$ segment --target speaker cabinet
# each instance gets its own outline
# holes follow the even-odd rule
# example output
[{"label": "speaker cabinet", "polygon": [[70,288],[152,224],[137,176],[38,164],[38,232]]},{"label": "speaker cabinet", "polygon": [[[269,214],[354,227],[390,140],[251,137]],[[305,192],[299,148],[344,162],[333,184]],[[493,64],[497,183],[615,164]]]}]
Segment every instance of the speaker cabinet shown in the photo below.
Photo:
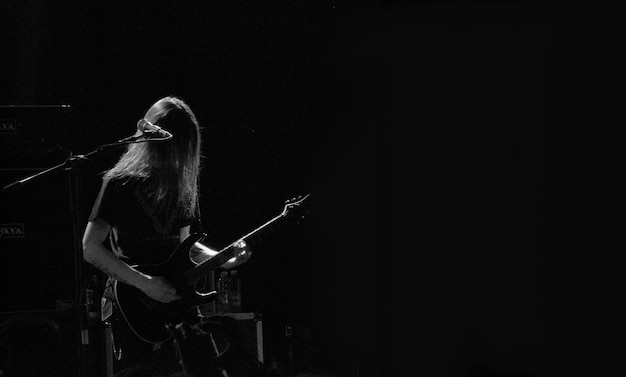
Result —
[{"label": "speaker cabinet", "polygon": [[63,162],[63,158],[69,156],[70,152],[76,147],[75,142],[80,138],[73,124],[71,105],[40,105],[36,106],[22,105],[0,105],[0,168],[44,168],[51,167],[60,158],[59,162]]},{"label": "speaker cabinet", "polygon": [[261,314],[252,312],[248,313],[225,313],[224,315],[235,319],[237,322],[243,344],[249,354],[254,356],[256,362],[260,365],[265,363],[263,333],[263,322]]},{"label": "speaker cabinet", "polygon": [[217,370],[224,370],[228,375],[245,376],[254,376],[261,372],[263,367],[263,352],[262,321],[258,313],[228,313],[204,318],[196,329],[197,333],[203,335],[194,337],[188,335],[194,331],[193,326],[186,330],[186,336],[177,340],[181,364],[193,375],[202,375],[202,371]]},{"label": "speaker cabinet", "polygon": [[37,376],[77,376],[80,367],[79,360],[80,345],[78,339],[76,317],[73,311],[39,311],[41,312],[7,313],[0,313],[0,374],[10,375]]},{"label": "speaker cabinet", "polygon": [[[67,176],[65,171],[59,170],[22,185],[17,189],[0,193],[0,284],[0,312],[13,312],[63,310],[71,307],[76,302],[76,258],[74,248],[74,238],[69,199]],[[0,169],[0,181],[2,187],[42,171],[38,169],[19,169]]]}]

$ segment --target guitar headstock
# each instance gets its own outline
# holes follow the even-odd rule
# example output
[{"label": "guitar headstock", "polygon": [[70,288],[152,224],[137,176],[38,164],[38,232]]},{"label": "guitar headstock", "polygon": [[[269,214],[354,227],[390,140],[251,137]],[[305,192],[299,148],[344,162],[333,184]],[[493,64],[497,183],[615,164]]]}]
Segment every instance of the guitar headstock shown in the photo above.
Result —
[{"label": "guitar headstock", "polygon": [[311,194],[307,194],[303,196],[301,195],[295,198],[290,199],[286,201],[282,214],[284,216],[297,217],[298,220],[304,218],[306,211],[306,202],[308,198],[309,198]]}]

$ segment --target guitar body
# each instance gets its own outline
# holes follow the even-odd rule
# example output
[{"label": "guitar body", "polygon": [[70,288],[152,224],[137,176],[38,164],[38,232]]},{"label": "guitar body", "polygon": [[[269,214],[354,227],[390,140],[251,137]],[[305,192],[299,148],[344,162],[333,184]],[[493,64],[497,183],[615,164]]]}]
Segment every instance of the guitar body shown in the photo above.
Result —
[{"label": "guitar body", "polygon": [[162,303],[152,299],[133,286],[117,281],[113,283],[113,290],[117,303],[118,308],[128,325],[139,338],[148,343],[162,343],[172,336],[166,328],[167,324],[177,325],[189,314],[193,313],[196,306],[214,300],[217,292],[212,292],[208,294],[197,294],[193,283],[188,283],[180,273],[190,270],[196,265],[189,257],[189,252],[194,243],[204,237],[200,234],[193,234],[186,238],[164,263],[156,265],[144,265],[132,266],[137,270],[151,276],[162,276],[176,287],[177,293],[183,298],[169,303]]}]

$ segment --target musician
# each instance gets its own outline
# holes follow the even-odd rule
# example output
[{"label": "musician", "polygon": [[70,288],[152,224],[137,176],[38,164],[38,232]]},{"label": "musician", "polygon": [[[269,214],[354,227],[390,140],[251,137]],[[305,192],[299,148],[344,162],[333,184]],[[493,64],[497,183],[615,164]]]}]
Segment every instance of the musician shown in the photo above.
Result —
[{"label": "musician", "polygon": [[[115,301],[110,284],[115,280],[133,286],[155,301],[169,303],[181,298],[173,285],[162,276],[150,276],[131,266],[163,263],[190,234],[201,228],[199,205],[199,177],[202,161],[201,129],[196,117],[188,105],[180,98],[169,96],[157,100],[137,123],[137,142],[129,144],[117,163],[109,170],[104,173],[102,184],[83,236],[83,256],[85,261],[109,276],[103,302],[107,305]],[[252,254],[242,240],[234,246],[239,249],[234,258],[223,264],[222,268],[229,269],[246,262]],[[200,262],[217,254],[214,250],[197,241],[190,250],[195,262]],[[141,349],[150,349],[138,357],[148,361],[155,357],[149,352],[162,347],[137,340],[136,346],[127,346],[126,355]],[[147,130],[166,130],[173,137],[142,142],[141,134]],[[103,314],[110,311],[103,308]]]}]

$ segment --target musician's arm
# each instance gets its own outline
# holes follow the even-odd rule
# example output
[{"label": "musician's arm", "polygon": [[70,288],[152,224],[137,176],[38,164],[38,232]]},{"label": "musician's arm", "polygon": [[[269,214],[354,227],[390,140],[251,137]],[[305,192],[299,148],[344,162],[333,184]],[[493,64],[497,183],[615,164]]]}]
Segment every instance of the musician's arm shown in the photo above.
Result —
[{"label": "musician's arm", "polygon": [[[241,250],[237,256],[232,258],[220,266],[225,269],[230,269],[245,263],[251,256],[251,252],[244,241],[239,241],[234,245]],[[219,253],[219,252],[197,241],[191,248],[190,253],[191,258],[195,263],[199,263],[212,257]],[[187,238],[190,234],[190,227],[189,226],[181,228],[180,235],[181,241]]]},{"label": "musician's arm", "polygon": [[134,286],[142,291],[154,299],[163,302],[168,302],[180,298],[175,293],[175,289],[161,278],[147,275],[133,268],[122,261],[103,245],[111,229],[108,223],[100,219],[96,219],[88,222],[82,241],[83,249],[83,256],[84,260],[112,278],[124,283]]}]

